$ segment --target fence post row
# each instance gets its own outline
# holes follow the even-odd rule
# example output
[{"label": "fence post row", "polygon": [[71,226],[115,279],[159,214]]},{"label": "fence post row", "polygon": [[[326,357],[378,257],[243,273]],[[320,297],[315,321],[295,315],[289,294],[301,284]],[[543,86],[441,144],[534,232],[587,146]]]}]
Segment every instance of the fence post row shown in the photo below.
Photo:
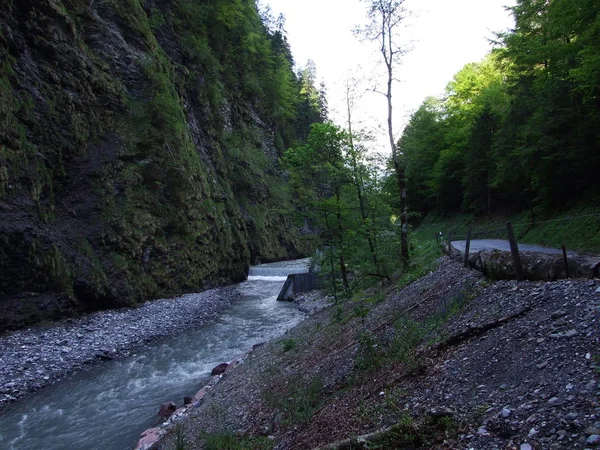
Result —
[{"label": "fence post row", "polygon": [[518,247],[514,234],[511,221],[506,223],[508,238],[513,259],[515,268],[516,276],[518,282],[523,281],[524,277],[523,276],[522,268],[520,259]]},{"label": "fence post row", "polygon": [[469,258],[470,246],[471,238],[472,228],[470,225],[468,229],[467,236],[465,246],[464,263],[464,267],[467,268],[469,267]]},{"label": "fence post row", "polygon": [[562,245],[563,260],[565,268],[566,276],[566,278],[570,278],[569,271],[568,261],[566,247],[565,245]]}]

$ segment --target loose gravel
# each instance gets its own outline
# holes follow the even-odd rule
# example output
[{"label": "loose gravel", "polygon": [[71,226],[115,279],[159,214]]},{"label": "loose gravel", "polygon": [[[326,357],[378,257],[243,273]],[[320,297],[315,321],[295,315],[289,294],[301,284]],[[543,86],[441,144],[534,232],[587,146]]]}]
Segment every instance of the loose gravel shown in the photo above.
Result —
[{"label": "loose gravel", "polygon": [[[372,298],[367,316],[361,315],[361,303],[345,304],[316,312],[281,338],[256,349],[245,362],[234,369],[204,398],[203,402],[183,423],[186,440],[192,449],[200,446],[202,433],[238,433],[269,436],[277,449],[309,449],[389,427],[408,414],[416,421],[444,411],[458,427],[457,431],[427,448],[452,449],[592,449],[600,445],[600,282],[592,280],[567,280],[556,282],[488,282],[478,273],[444,258],[432,272],[403,289],[391,287],[383,290],[383,299]],[[361,333],[367,330],[377,339],[371,347],[373,355],[398,331],[396,318],[400,314],[422,323],[442,314],[451,314],[416,348],[415,361],[399,360],[383,364],[374,371],[357,371]],[[318,403],[309,418],[290,421],[289,414],[295,396],[314,379],[321,380],[323,388]],[[175,448],[174,436],[167,436],[160,448],[170,450]]]},{"label": "loose gravel", "polygon": [[185,329],[194,329],[217,318],[218,313],[227,307],[238,295],[234,287],[230,286],[170,299],[150,301],[136,308],[102,311],[77,319],[70,319],[50,325],[20,330],[0,336],[0,408],[23,397],[85,368],[102,361],[130,355],[136,350],[158,339],[182,333]]}]

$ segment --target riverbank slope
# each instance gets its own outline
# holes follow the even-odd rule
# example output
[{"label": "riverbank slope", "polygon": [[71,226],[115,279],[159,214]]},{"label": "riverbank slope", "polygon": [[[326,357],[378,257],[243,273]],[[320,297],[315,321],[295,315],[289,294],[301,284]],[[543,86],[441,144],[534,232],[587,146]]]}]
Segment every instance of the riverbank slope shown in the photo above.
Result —
[{"label": "riverbank slope", "polygon": [[256,349],[243,364],[230,371],[204,398],[202,403],[161,443],[160,448],[263,448],[296,449],[333,448],[487,448],[556,449],[590,448],[600,443],[600,403],[598,347],[600,336],[600,285],[597,281],[575,280],[548,282],[487,282],[480,274],[442,257],[427,275],[404,288],[389,286],[316,313],[281,338]]}]

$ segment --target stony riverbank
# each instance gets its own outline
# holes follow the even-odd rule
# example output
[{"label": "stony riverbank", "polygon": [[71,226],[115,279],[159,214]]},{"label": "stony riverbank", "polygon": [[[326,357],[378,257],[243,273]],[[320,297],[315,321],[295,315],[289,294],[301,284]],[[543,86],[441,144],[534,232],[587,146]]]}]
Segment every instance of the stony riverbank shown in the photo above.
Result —
[{"label": "stony riverbank", "polygon": [[212,321],[238,296],[235,287],[231,286],[183,296],[178,298],[159,300],[148,302],[137,308],[101,311],[81,318],[66,320],[58,323],[11,332],[0,336],[0,412],[2,407],[84,368],[112,358],[127,356],[147,344],[157,339],[178,334],[187,328],[195,328]]},{"label": "stony riverbank", "polygon": [[[134,450],[150,450],[156,447],[163,438],[173,431],[175,427],[187,419],[202,403],[206,395],[225,377],[229,375],[232,370],[246,362],[248,358],[252,357],[253,352],[265,344],[261,343],[255,345],[245,353],[230,361],[225,362],[214,368],[209,379],[201,389],[191,396],[184,399],[184,404],[178,407],[177,402],[173,401],[161,406],[158,415],[164,421],[158,426],[145,430],[141,435]],[[333,300],[320,291],[312,291],[294,298],[293,305],[308,316],[314,314],[331,305]],[[167,414],[162,413],[167,410]]]},{"label": "stony riverbank", "polygon": [[175,432],[167,436],[158,447],[164,450],[200,448],[207,439],[226,441],[228,436],[253,448],[270,449],[382,448],[491,449],[596,449],[600,444],[600,368],[598,346],[600,339],[600,283],[596,280],[569,280],[557,282],[489,282],[479,274],[443,257],[432,272],[403,289],[391,286],[313,314],[283,337],[258,348],[208,392]]}]

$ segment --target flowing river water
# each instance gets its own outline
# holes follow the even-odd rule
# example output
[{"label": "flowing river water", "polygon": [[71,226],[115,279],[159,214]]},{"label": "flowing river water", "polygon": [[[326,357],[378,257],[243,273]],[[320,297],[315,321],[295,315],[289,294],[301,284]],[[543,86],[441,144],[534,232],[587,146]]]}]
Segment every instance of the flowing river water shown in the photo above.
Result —
[{"label": "flowing river water", "polygon": [[156,412],[161,404],[172,400],[181,406],[183,396],[194,394],[210,374],[211,369],[219,363],[230,360],[248,351],[254,344],[274,338],[300,322],[305,315],[288,302],[277,302],[276,298],[288,274],[306,271],[307,259],[252,267],[248,281],[236,285],[239,297],[216,321],[178,336],[157,342],[130,357],[102,363],[59,382],[8,407],[0,417],[0,449],[7,450],[129,450],[133,448],[142,431],[157,424]]}]

